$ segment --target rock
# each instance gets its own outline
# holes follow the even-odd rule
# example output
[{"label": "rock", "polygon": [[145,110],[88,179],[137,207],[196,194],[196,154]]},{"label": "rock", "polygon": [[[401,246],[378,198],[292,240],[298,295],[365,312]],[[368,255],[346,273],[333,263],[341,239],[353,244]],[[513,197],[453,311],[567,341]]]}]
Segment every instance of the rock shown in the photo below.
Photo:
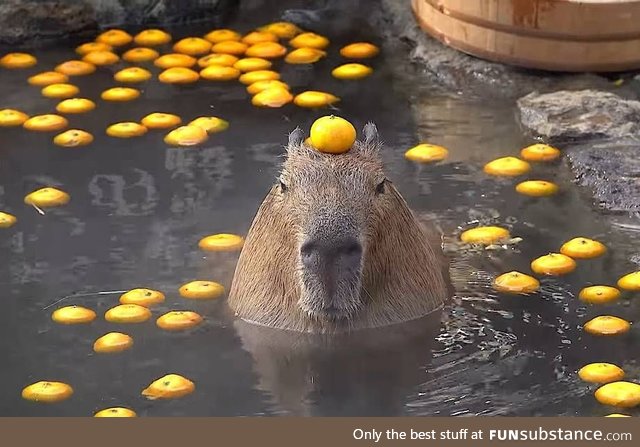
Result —
[{"label": "rock", "polygon": [[402,39],[412,47],[410,56],[414,61],[423,66],[427,73],[449,88],[482,96],[493,96],[507,98],[516,98],[532,91],[545,91],[561,89],[573,89],[594,88],[605,89],[609,88],[608,81],[601,76],[585,74],[564,75],[547,72],[524,69],[492,62],[474,57],[448,47],[426,34],[419,26],[414,17],[409,0],[381,0],[382,9],[371,12],[371,19],[386,37],[393,40]]},{"label": "rock", "polygon": [[71,34],[86,30],[97,26],[94,16],[94,9],[86,2],[6,0],[0,3],[0,43],[12,45],[20,45],[41,40],[49,40],[66,37]]},{"label": "rock", "polygon": [[211,22],[211,29],[221,25],[221,18],[236,7],[240,0],[183,0],[179,1],[171,0],[82,0],[88,3],[92,4],[96,12],[96,19],[101,27],[112,26],[158,24],[165,26],[169,25],[200,22],[206,20]]},{"label": "rock", "polygon": [[595,138],[621,138],[640,134],[640,101],[624,99],[613,93],[594,90],[564,91],[542,94],[535,92],[520,98],[517,102],[521,125],[535,135],[551,142],[582,141]]},{"label": "rock", "polygon": [[596,204],[603,210],[616,213],[635,213],[640,212],[640,139],[630,138],[622,138],[620,139],[612,139],[572,146],[567,150],[567,154],[571,168],[575,174],[577,183],[582,186],[591,190]]},{"label": "rock", "polygon": [[52,41],[65,39],[83,31],[116,26],[140,26],[144,25],[163,26],[206,21],[211,24],[212,28],[220,25],[227,14],[232,13],[239,4],[239,0],[183,0],[179,2],[170,0],[5,0],[0,2],[0,44],[17,45],[30,45],[43,41]]}]

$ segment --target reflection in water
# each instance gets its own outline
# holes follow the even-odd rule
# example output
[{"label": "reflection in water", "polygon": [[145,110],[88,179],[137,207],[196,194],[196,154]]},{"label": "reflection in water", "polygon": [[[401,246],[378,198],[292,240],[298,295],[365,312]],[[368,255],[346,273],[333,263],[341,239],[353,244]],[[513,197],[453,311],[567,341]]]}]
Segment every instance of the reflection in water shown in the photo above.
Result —
[{"label": "reflection in water", "polygon": [[299,416],[333,415],[338,416],[384,416],[400,414],[403,410],[406,396],[425,376],[424,369],[430,363],[434,338],[439,329],[441,312],[437,311],[425,318],[409,323],[373,330],[367,330],[350,335],[332,336],[293,333],[254,325],[238,320],[234,325],[244,348],[252,355],[253,367],[258,377],[258,388],[270,394],[276,411]]},{"label": "reflection in water", "polygon": [[[153,212],[158,202],[158,196],[153,177],[147,172],[137,168],[132,168],[133,173],[137,175],[138,179],[128,184],[122,175],[116,175],[100,174],[93,177],[89,183],[88,188],[89,193],[93,196],[91,203],[99,207],[104,207],[111,208],[114,214],[121,216],[138,216],[147,215]],[[127,202],[126,194],[131,198]]]},{"label": "reflection in water", "polygon": [[225,146],[214,146],[192,151],[181,149],[166,149],[165,167],[170,174],[170,178],[174,181],[172,191],[170,209],[175,214],[193,213],[200,209],[206,208],[226,187],[232,188],[231,158]]}]

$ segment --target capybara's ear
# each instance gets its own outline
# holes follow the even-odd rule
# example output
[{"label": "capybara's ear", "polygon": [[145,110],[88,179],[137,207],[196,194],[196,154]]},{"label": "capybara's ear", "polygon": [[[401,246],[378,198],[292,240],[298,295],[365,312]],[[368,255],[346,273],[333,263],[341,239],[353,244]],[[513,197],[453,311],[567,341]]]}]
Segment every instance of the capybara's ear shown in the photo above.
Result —
[{"label": "capybara's ear", "polygon": [[378,131],[376,125],[372,122],[368,122],[363,129],[364,140],[367,145],[379,145],[379,138]]},{"label": "capybara's ear", "polygon": [[302,143],[304,139],[304,134],[301,128],[300,127],[296,127],[289,135],[288,144],[288,149],[292,149],[300,146]]}]

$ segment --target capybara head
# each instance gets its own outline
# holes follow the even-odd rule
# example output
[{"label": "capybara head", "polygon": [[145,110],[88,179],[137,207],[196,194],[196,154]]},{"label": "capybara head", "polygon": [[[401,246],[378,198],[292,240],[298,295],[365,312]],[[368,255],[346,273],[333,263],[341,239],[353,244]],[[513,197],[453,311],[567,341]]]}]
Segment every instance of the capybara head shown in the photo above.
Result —
[{"label": "capybara head", "polygon": [[356,142],[350,151],[340,155],[322,153],[304,144],[302,132],[297,128],[290,136],[286,159],[279,176],[258,211],[241,252],[230,292],[229,304],[239,317],[264,325],[301,331],[322,332],[382,326],[422,317],[441,305],[447,296],[448,284],[447,268],[437,234],[432,229],[428,231],[417,222],[404,200],[385,174],[379,152],[381,147],[374,124],[369,124],[363,130],[364,140]]}]

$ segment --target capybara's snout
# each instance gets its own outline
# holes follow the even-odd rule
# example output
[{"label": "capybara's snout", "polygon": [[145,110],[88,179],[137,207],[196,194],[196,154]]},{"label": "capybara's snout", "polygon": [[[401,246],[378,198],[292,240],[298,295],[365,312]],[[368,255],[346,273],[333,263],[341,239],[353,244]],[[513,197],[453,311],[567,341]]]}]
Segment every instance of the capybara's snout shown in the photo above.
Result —
[{"label": "capybara's snout", "polygon": [[309,272],[321,277],[323,272],[334,269],[351,271],[359,269],[361,265],[363,252],[362,245],[358,239],[354,237],[348,236],[327,240],[308,238],[301,246],[300,251],[300,255],[303,268]]}]

